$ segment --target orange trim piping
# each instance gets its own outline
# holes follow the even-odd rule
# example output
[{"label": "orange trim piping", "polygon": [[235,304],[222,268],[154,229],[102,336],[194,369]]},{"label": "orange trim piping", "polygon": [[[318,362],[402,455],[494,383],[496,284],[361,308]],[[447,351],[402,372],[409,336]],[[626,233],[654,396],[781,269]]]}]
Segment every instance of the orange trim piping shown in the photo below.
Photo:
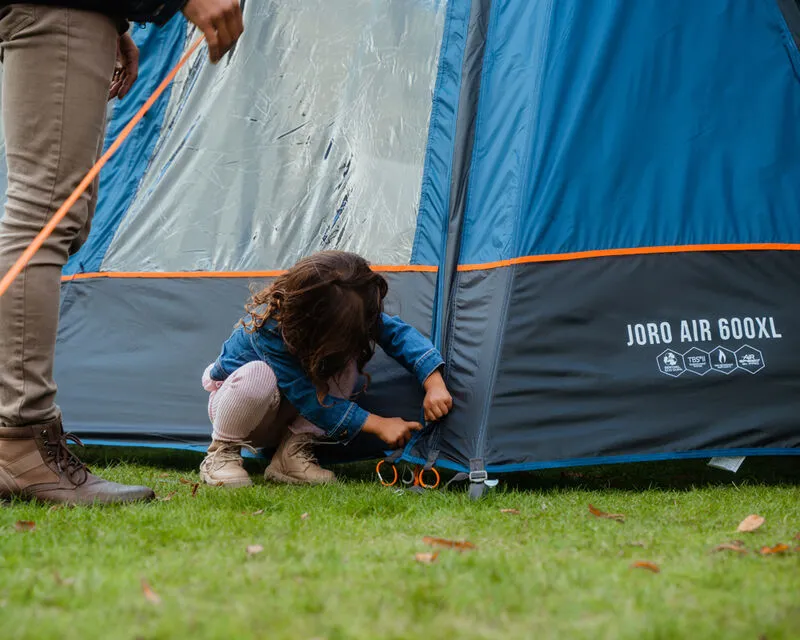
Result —
[{"label": "orange trim piping", "polygon": [[708,244],[677,246],[643,247],[587,251],[557,254],[549,254],[525,256],[506,260],[476,264],[463,264],[458,266],[458,272],[467,272],[493,269],[531,263],[567,261],[604,257],[701,252],[740,251],[800,251],[800,244],[778,243],[762,243],[760,244]]},{"label": "orange trim piping", "polygon": [[[216,272],[198,271],[176,272],[106,272],[84,273],[62,276],[61,282],[69,282],[78,280],[99,279],[187,279],[210,278],[251,278],[255,279],[277,277],[286,273],[286,270],[269,270],[267,271],[224,271]],[[424,265],[380,265],[371,267],[375,272],[392,273],[401,273],[412,272],[435,273],[439,270],[436,266]]]},{"label": "orange trim piping", "polygon": [[[525,256],[506,260],[475,264],[463,264],[458,266],[458,272],[467,272],[494,269],[532,263],[567,261],[605,257],[702,252],[741,251],[800,251],[800,244],[784,243],[762,243],[760,244],[712,244],[627,248]],[[277,277],[287,272],[284,270],[269,270],[265,271],[222,271],[218,272],[198,271],[174,272],[107,272],[85,273],[62,276],[62,282],[93,279],[186,279],[209,278],[264,278]],[[376,272],[391,273],[438,273],[438,267],[431,265],[376,265],[371,268]]]}]

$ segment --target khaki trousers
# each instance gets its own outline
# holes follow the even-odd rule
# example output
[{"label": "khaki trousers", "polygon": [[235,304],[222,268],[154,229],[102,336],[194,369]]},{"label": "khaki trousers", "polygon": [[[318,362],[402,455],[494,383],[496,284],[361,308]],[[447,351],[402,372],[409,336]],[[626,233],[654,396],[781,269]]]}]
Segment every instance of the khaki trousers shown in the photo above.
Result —
[{"label": "khaki trousers", "polygon": [[[118,35],[113,20],[103,15],[78,10],[37,5],[16,4],[0,9],[0,52],[3,67],[2,90],[2,115],[5,134],[8,183],[4,216],[0,222],[0,272],[3,276],[95,163],[102,148],[108,92],[114,68]],[[86,240],[96,201],[98,186],[96,182],[75,205],[4,296],[0,298],[0,426],[25,426],[49,422],[59,417],[53,371],[59,309],[61,271],[69,256]]]}]

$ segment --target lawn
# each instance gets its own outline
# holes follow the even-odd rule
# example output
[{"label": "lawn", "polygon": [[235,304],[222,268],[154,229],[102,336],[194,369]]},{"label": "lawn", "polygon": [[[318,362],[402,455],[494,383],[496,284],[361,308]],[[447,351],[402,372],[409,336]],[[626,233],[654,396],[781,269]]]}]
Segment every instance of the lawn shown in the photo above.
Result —
[{"label": "lawn", "polygon": [[[16,503],[0,508],[0,638],[270,638],[325,639],[396,638],[671,638],[776,639],[800,637],[800,519],[800,465],[797,458],[749,460],[736,475],[706,467],[703,461],[580,469],[566,474],[557,471],[506,478],[480,503],[470,502],[462,488],[418,494],[382,488],[367,464],[338,468],[344,482],[336,486],[317,488],[267,486],[228,491],[201,486],[192,496],[199,457],[192,454],[92,448],[85,457],[105,476],[121,481],[150,483],[164,500],[138,506],[50,510],[47,506]],[[424,536],[470,541],[476,548],[462,551],[427,546]],[[751,513],[766,518],[754,533],[736,533],[738,523]],[[589,503],[606,512],[625,514],[624,524],[589,514]],[[739,539],[750,552],[712,551],[716,545]],[[780,543],[792,545],[789,553],[762,556],[758,549]],[[416,553],[440,552],[432,564],[417,562]],[[634,562],[655,563],[661,572],[631,567]],[[35,521],[34,531],[18,531],[17,521]],[[248,555],[251,545],[264,549]]]}]

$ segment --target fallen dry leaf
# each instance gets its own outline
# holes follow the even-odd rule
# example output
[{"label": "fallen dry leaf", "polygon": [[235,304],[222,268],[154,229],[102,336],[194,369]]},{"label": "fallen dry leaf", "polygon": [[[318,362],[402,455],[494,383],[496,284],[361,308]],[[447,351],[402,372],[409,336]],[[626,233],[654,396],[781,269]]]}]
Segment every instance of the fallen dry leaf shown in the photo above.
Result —
[{"label": "fallen dry leaf", "polygon": [[177,491],[173,491],[168,494],[157,498],[158,501],[169,501],[178,493]]},{"label": "fallen dry leaf", "polygon": [[160,476],[158,477],[163,478],[167,478],[171,475],[169,473],[165,472],[162,473],[158,475]]},{"label": "fallen dry leaf", "polygon": [[193,483],[192,485],[191,494],[192,498],[196,497],[197,492],[199,488],[199,483]]},{"label": "fallen dry leaf", "polygon": [[646,543],[642,542],[634,541],[635,542],[630,542],[626,544],[629,546],[635,547],[646,548],[647,547]]},{"label": "fallen dry leaf", "polygon": [[712,549],[712,553],[716,552],[725,551],[731,551],[744,554],[748,553],[742,542],[737,540],[729,543],[723,543]]},{"label": "fallen dry leaf", "polygon": [[433,553],[417,553],[415,556],[415,561],[426,564],[430,564],[434,563],[437,559],[439,554],[437,551]]},{"label": "fallen dry leaf", "polygon": [[786,552],[790,549],[789,545],[782,543],[780,543],[772,547],[765,546],[760,549],[760,553],[763,555],[778,554]]},{"label": "fallen dry leaf", "polygon": [[260,509],[256,511],[251,514],[255,516],[261,515],[264,513],[264,509]]},{"label": "fallen dry leaf", "polygon": [[301,520],[305,520],[309,518],[309,513],[305,512],[307,513],[303,513],[300,517]]},{"label": "fallen dry leaf", "polygon": [[189,485],[194,483],[191,480],[181,477],[179,480],[180,483],[183,484]]},{"label": "fallen dry leaf", "polygon": [[34,531],[36,526],[34,521],[17,521],[14,526],[15,530],[19,532],[25,532]]},{"label": "fallen dry leaf", "polygon": [[800,540],[800,533],[799,531],[796,535],[795,533],[794,539],[799,540]]},{"label": "fallen dry leaf", "polygon": [[625,516],[622,514],[614,514],[608,513],[601,511],[593,506],[594,505],[589,504],[589,510],[591,514],[597,517],[602,518],[614,520],[621,523],[625,521]]},{"label": "fallen dry leaf", "polygon": [[660,573],[660,568],[655,564],[650,562],[642,561],[637,561],[632,564],[630,568],[636,568],[645,569],[655,573]]},{"label": "fallen dry leaf", "polygon": [[752,532],[756,530],[762,526],[765,522],[765,518],[758,515],[752,514],[747,517],[741,522],[737,528],[737,531],[742,532]]},{"label": "fallen dry leaf", "polygon": [[251,545],[247,546],[246,551],[248,555],[255,555],[260,553],[263,552],[264,548],[262,545]]},{"label": "fallen dry leaf", "polygon": [[517,509],[510,508],[506,509],[500,509],[500,512],[506,514],[515,515],[519,515],[522,513]]},{"label": "fallen dry leaf", "polygon": [[141,584],[142,592],[146,600],[152,604],[157,605],[161,604],[161,599],[158,595],[150,586],[146,580],[142,579]]},{"label": "fallen dry leaf", "polygon": [[58,571],[54,571],[54,578],[57,584],[63,586],[72,586],[75,582],[75,578],[62,578]]},{"label": "fallen dry leaf", "polygon": [[477,547],[473,543],[466,541],[456,541],[440,538],[427,536],[423,538],[423,543],[433,546],[439,546],[456,549],[461,551],[465,550],[474,549]]}]

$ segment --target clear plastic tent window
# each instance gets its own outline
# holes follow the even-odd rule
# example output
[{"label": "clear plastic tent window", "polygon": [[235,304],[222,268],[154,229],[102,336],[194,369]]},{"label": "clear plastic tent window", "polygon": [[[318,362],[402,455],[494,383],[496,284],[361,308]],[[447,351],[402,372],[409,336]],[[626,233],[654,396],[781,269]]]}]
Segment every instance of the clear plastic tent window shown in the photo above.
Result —
[{"label": "clear plastic tent window", "polygon": [[305,0],[301,2],[250,2],[246,4],[247,33],[230,59],[213,68],[200,54],[176,81],[160,139],[138,192],[103,260],[103,272],[253,271],[286,268],[303,256],[326,247],[354,251],[379,264],[408,264],[411,256],[432,99],[446,4],[437,0]]}]

